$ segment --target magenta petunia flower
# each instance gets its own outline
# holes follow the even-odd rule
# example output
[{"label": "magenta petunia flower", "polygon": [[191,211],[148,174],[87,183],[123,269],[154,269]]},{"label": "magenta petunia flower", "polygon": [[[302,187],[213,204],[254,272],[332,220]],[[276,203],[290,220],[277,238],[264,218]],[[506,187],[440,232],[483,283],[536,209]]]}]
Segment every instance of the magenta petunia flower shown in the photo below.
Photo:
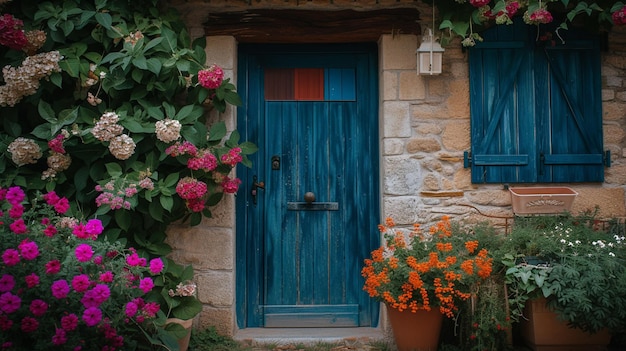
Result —
[{"label": "magenta petunia flower", "polygon": [[60,271],[61,267],[61,264],[59,260],[52,260],[48,262],[47,262],[45,266],[46,271],[46,275],[47,274],[51,275],[56,274]]},{"label": "magenta petunia flower", "polygon": [[154,286],[154,284],[153,280],[149,277],[145,277],[140,280],[139,287],[144,293],[148,293]]},{"label": "magenta petunia flower", "polygon": [[10,187],[7,192],[5,196],[5,199],[12,205],[20,204],[25,198],[25,194],[23,190],[19,187],[15,186],[16,187]]},{"label": "magenta petunia flower", "polygon": [[99,309],[95,307],[90,307],[85,310],[83,314],[82,318],[86,325],[91,327],[96,325],[101,321],[102,317],[102,311]]},{"label": "magenta petunia flower", "polygon": [[25,224],[23,219],[18,219],[16,220],[8,226],[13,233],[18,234],[23,234],[27,232],[28,230]]},{"label": "magenta petunia flower", "polygon": [[6,292],[10,291],[14,288],[15,284],[15,280],[13,276],[8,274],[4,274],[0,279],[0,292]]},{"label": "magenta petunia flower", "polygon": [[10,314],[16,311],[20,308],[21,304],[21,300],[19,296],[15,295],[10,292],[4,292],[0,297],[0,310],[6,314]]},{"label": "magenta petunia flower", "polygon": [[110,290],[108,286],[104,284],[97,284],[94,288],[86,292],[85,295],[86,297],[89,296],[89,298],[99,305],[106,301],[110,296],[111,294]]},{"label": "magenta petunia flower", "polygon": [[26,260],[32,260],[36,259],[39,255],[38,245],[34,242],[27,239],[21,242],[18,247],[20,251],[21,256]]},{"label": "magenta petunia flower", "polygon": [[5,331],[6,331],[10,330],[13,325],[13,321],[10,319],[5,315],[0,315],[0,330]]},{"label": "magenta petunia flower", "polygon": [[70,314],[62,317],[61,320],[61,327],[65,330],[67,331],[71,331],[77,328],[79,320],[77,316],[72,313]]},{"label": "magenta petunia flower", "polygon": [[150,267],[149,269],[152,274],[158,274],[163,270],[164,266],[163,262],[161,258],[155,258],[151,260],[150,261]]},{"label": "magenta petunia flower", "polygon": [[112,272],[110,271],[108,271],[101,274],[100,275],[99,280],[104,283],[109,283],[113,281],[114,276]]},{"label": "magenta petunia flower", "polygon": [[90,219],[85,226],[85,229],[88,234],[94,239],[103,232],[104,228],[101,221],[98,219]]},{"label": "magenta petunia flower", "polygon": [[48,308],[48,304],[44,301],[40,299],[34,299],[31,303],[29,309],[33,314],[34,316],[39,317],[43,315],[44,315]]},{"label": "magenta petunia flower", "polygon": [[24,206],[20,204],[16,204],[11,207],[8,212],[10,218],[14,219],[18,219],[19,218],[23,215],[24,211]]},{"label": "magenta petunia flower", "polygon": [[126,257],[126,262],[128,265],[133,267],[138,266],[142,263],[141,262],[139,255],[135,252],[134,252]]},{"label": "magenta petunia flower", "polygon": [[154,302],[148,302],[143,308],[144,313],[149,317],[153,317],[157,314],[160,309],[160,305],[158,303]]},{"label": "magenta petunia flower", "polygon": [[125,315],[130,318],[131,318],[137,314],[138,308],[137,304],[131,301],[132,302],[128,302],[125,307]]},{"label": "magenta petunia flower", "polygon": [[13,249],[6,249],[2,255],[2,259],[5,265],[8,266],[13,266],[17,265],[20,261],[19,253],[17,250]]},{"label": "magenta petunia flower", "polygon": [[39,322],[34,318],[27,316],[22,319],[21,324],[21,329],[23,332],[28,333],[33,332],[37,330],[39,326]]},{"label": "magenta petunia flower", "polygon": [[69,201],[67,198],[63,197],[64,198],[61,198],[53,205],[56,212],[60,214],[65,214],[69,209],[70,208]]},{"label": "magenta petunia flower", "polygon": [[71,284],[73,289],[77,292],[81,293],[86,291],[89,289],[90,283],[89,276],[85,274],[80,274],[82,275],[78,275],[73,278]]},{"label": "magenta petunia flower", "polygon": [[65,330],[58,327],[55,331],[55,335],[53,335],[52,340],[52,344],[55,345],[62,345],[66,343],[67,341],[67,335]]},{"label": "magenta petunia flower", "polygon": [[43,198],[49,206],[54,206],[60,199],[60,198],[56,193],[55,191],[51,191],[41,197],[43,197]]},{"label": "magenta petunia flower", "polygon": [[51,237],[57,234],[58,231],[57,230],[53,225],[49,225],[44,229],[43,233],[48,237]]},{"label": "magenta petunia flower", "polygon": [[92,257],[94,252],[91,246],[87,244],[79,244],[75,250],[75,255],[78,261],[81,262],[85,262],[89,261]]},{"label": "magenta petunia flower", "polygon": [[25,281],[28,288],[32,288],[38,285],[39,285],[40,281],[38,274],[32,273],[31,274],[25,277]]},{"label": "magenta petunia flower", "polygon": [[67,281],[65,280],[58,280],[54,282],[53,282],[51,286],[52,294],[55,298],[60,299],[66,298],[70,291],[70,287]]},{"label": "magenta petunia flower", "polygon": [[88,234],[84,225],[85,224],[80,223],[78,224],[72,228],[72,233],[77,237],[81,239],[85,239],[89,238],[89,234]]}]

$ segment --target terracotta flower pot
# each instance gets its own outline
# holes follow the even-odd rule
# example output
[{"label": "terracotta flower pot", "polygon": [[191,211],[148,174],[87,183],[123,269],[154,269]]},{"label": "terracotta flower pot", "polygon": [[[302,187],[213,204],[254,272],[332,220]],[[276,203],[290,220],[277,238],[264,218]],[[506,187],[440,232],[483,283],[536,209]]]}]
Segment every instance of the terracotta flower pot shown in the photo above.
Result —
[{"label": "terracotta flower pot", "polygon": [[440,333],[443,320],[443,316],[436,307],[430,311],[419,310],[415,313],[406,310],[401,312],[393,308],[387,307],[388,315],[391,325],[396,345],[399,351],[436,351],[438,347]]},{"label": "terracotta flower pot", "polygon": [[191,332],[193,321],[193,319],[185,320],[180,319],[176,318],[170,318],[166,319],[166,324],[174,323],[179,324],[187,331],[187,334],[182,338],[178,340],[179,348],[180,351],[186,351],[188,348],[190,340]]},{"label": "terracotta flower pot", "polygon": [[546,307],[546,301],[544,298],[529,300],[526,305],[524,315],[529,319],[521,321],[521,336],[525,343],[536,351],[583,351],[606,350],[607,346],[610,342],[611,336],[608,330],[602,330],[593,334],[585,332],[581,329],[571,328],[567,326],[566,322],[558,319],[557,315]]}]

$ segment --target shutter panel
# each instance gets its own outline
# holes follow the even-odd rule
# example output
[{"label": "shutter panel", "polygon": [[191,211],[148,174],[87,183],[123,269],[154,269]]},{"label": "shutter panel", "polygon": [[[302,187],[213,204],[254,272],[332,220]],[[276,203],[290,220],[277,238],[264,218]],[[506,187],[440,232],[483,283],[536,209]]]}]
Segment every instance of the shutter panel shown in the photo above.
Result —
[{"label": "shutter panel", "polygon": [[536,103],[550,107],[545,116],[545,124],[540,131],[540,152],[543,156],[540,168],[539,180],[543,182],[579,182],[602,181],[604,172],[601,103],[600,58],[598,41],[577,41],[569,39],[564,46],[538,49],[536,62],[548,78],[544,81],[551,100],[537,99]]},{"label": "shutter panel", "polygon": [[528,182],[536,181],[537,165],[536,138],[534,120],[534,106],[525,102],[532,101],[534,88],[532,76],[531,57],[532,50],[527,47],[527,26],[519,23],[511,26],[499,26],[485,34],[485,41],[470,49],[469,63],[470,67],[470,91],[472,154],[472,183]]}]

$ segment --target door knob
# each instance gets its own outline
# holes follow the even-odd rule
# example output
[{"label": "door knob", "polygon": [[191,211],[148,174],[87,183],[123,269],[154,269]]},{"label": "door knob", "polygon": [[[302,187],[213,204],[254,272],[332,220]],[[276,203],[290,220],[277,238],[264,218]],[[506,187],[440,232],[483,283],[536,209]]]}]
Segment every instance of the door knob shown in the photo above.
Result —
[{"label": "door knob", "polygon": [[253,199],[253,204],[257,205],[257,199],[258,189],[264,190],[265,188],[264,182],[259,182],[257,176],[253,176],[253,183],[251,187],[251,191],[250,192]]},{"label": "door knob", "polygon": [[304,196],[304,199],[306,203],[310,204],[315,201],[316,198],[314,193],[312,192],[306,192]]}]

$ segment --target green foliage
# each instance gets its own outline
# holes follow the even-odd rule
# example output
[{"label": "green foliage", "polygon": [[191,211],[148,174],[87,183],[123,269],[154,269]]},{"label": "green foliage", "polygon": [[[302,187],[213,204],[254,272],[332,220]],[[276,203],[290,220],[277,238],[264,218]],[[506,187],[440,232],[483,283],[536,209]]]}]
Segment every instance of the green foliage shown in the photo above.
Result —
[{"label": "green foliage", "polygon": [[[526,1],[496,0],[485,1],[455,0],[422,0],[430,4],[434,3],[438,11],[440,20],[439,29],[443,31],[445,35],[441,40],[444,45],[448,43],[456,36],[460,36],[464,46],[473,46],[478,41],[483,41],[478,32],[493,25],[507,25],[512,23],[513,17],[517,16],[524,17],[524,21],[530,25],[542,25],[546,22],[530,16],[538,10],[547,10],[550,14],[550,22],[558,23],[557,28],[567,30],[570,24],[589,27],[594,30],[609,30],[614,23],[611,15],[624,7],[624,2],[613,0],[599,0],[591,2],[576,0],[530,0]],[[512,3],[517,4],[519,8],[513,12]],[[474,2],[479,6],[474,6]]]},{"label": "green foliage", "polygon": [[[8,2],[0,10],[23,21],[23,32],[40,29],[44,39],[40,46],[20,50],[0,45],[0,66],[13,66],[17,77],[35,87],[31,90],[12,82],[8,75],[0,79],[0,154],[0,186],[19,185],[31,193],[47,189],[68,197],[73,210],[86,218],[98,217],[107,227],[102,237],[134,247],[142,257],[166,256],[172,250],[165,242],[165,231],[172,222],[186,220],[194,226],[211,215],[210,207],[219,204],[225,193],[235,193],[240,181],[231,175],[237,164],[252,165],[247,156],[257,151],[254,144],[240,140],[238,131],[228,131],[223,122],[209,124],[208,115],[224,112],[227,106],[241,103],[235,87],[218,67],[206,67],[205,38],[192,42],[180,16],[163,1],[91,0],[42,1],[25,0]],[[179,284],[193,279],[193,270],[165,259],[165,270],[159,277],[151,298],[160,302],[166,313],[161,317],[191,318],[201,311],[201,306],[195,295],[171,297],[168,292]],[[26,71],[21,64],[42,54],[47,59],[42,63],[30,64]],[[198,80],[199,72],[212,74],[213,84]],[[34,77],[33,71],[42,73]]]},{"label": "green foliage", "polygon": [[603,227],[604,222],[596,220],[593,214],[585,213],[578,216],[565,215],[559,216],[542,216],[522,218],[516,223],[504,246],[505,254],[502,261],[506,268],[505,279],[509,294],[509,303],[512,318],[516,320],[522,316],[524,304],[529,299],[543,296],[547,298],[548,304],[560,317],[574,327],[593,332],[606,328],[619,331],[626,327],[626,297],[623,293],[626,288],[626,238],[623,232],[623,225],[615,221],[609,222],[608,228]]}]

